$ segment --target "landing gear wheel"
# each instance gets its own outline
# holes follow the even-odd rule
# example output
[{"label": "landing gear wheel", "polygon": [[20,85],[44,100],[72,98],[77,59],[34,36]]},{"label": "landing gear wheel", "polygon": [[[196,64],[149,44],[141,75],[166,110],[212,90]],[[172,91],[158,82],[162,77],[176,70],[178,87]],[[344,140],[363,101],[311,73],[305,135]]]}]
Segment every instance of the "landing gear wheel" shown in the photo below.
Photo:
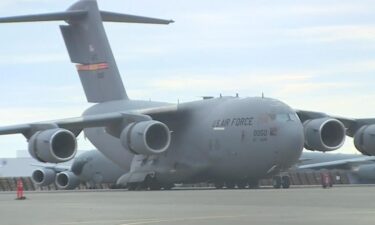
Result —
[{"label": "landing gear wheel", "polygon": [[160,184],[155,178],[156,177],[152,177],[148,175],[145,179],[144,183],[146,188],[149,188],[151,190],[160,190],[162,188]]},{"label": "landing gear wheel", "polygon": [[214,185],[216,189],[222,189],[224,187],[224,183],[222,182],[215,182]]},{"label": "landing gear wheel", "polygon": [[153,183],[155,184],[151,184],[149,187],[150,190],[161,190],[161,185],[157,183]]},{"label": "landing gear wheel", "polygon": [[290,177],[288,176],[282,176],[281,181],[282,188],[287,189],[290,187]]},{"label": "landing gear wheel", "polygon": [[280,176],[274,176],[273,179],[273,187],[277,189],[281,188],[281,186],[282,180]]},{"label": "landing gear wheel", "polygon": [[229,189],[234,189],[235,187],[235,183],[230,181],[228,182],[226,182],[226,188]]},{"label": "landing gear wheel", "polygon": [[166,190],[171,190],[174,186],[174,184],[165,184],[167,185],[163,185],[163,189]]},{"label": "landing gear wheel", "polygon": [[247,184],[246,185],[246,181],[241,181],[237,182],[237,185],[238,189],[245,189]]},{"label": "landing gear wheel", "polygon": [[254,181],[254,180],[250,181],[249,180],[248,185],[249,189],[255,189],[259,188],[259,181],[257,180]]},{"label": "landing gear wheel", "polygon": [[138,183],[129,183],[127,188],[129,191],[133,191],[136,190],[138,185],[136,184]]}]

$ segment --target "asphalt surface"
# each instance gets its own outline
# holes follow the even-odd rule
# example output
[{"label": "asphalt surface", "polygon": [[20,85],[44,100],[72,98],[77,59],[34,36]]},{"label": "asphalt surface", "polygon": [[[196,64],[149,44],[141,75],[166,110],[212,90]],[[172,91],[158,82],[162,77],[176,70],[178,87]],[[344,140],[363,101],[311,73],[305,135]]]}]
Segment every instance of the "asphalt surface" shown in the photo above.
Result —
[{"label": "asphalt surface", "polygon": [[331,189],[313,188],[293,188],[286,190],[263,189],[251,190],[226,190],[202,189],[159,191],[137,191],[133,192],[120,190],[112,191],[93,191],[26,193],[27,200],[15,200],[16,193],[0,193],[0,224],[5,225],[89,225],[110,225],[177,224],[181,225],[190,224],[218,225],[223,224],[286,224],[290,225],[299,224],[349,225],[370,224],[375,223],[375,186],[362,186],[360,187],[335,187]]}]

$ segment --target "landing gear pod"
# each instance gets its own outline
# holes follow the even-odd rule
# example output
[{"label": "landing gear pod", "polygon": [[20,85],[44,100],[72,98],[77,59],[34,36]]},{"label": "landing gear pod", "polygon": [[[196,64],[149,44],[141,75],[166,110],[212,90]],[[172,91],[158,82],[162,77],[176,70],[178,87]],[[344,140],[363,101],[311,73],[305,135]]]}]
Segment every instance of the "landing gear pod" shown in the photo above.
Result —
[{"label": "landing gear pod", "polygon": [[120,137],[122,145],[127,149],[135,154],[152,155],[160,154],[166,151],[170,145],[171,137],[169,128],[165,124],[158,121],[151,120],[149,121],[145,121],[134,123],[129,124],[122,132]]},{"label": "landing gear pod", "polygon": [[65,162],[73,159],[77,151],[77,143],[76,138],[74,134],[68,130],[57,128],[37,132],[30,138],[28,150],[32,157],[42,162],[57,163]]},{"label": "landing gear pod", "polygon": [[344,144],[346,135],[345,128],[343,124],[338,120],[331,118],[321,118],[319,119],[308,120],[302,125],[304,126],[305,142],[305,148],[309,150],[315,150],[324,152],[329,151],[337,150]]}]

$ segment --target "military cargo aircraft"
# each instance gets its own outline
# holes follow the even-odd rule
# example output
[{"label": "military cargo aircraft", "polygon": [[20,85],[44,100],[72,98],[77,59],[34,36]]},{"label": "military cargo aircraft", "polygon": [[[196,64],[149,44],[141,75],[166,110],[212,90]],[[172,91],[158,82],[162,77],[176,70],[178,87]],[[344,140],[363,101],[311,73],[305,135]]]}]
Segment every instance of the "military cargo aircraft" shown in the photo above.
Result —
[{"label": "military cargo aircraft", "polygon": [[368,156],[349,154],[329,154],[310,152],[303,152],[300,161],[299,165],[297,165],[295,169],[302,170],[327,170],[336,169],[348,171],[350,183],[355,183],[370,184],[375,182],[375,156]]},{"label": "military cargo aircraft", "polygon": [[54,165],[48,164],[47,165],[41,164],[36,165],[34,166],[39,167],[32,172],[31,178],[36,185],[41,186],[47,186],[54,183],[58,189],[68,190],[77,188],[81,182],[86,182],[89,187],[95,187],[95,185],[104,183],[111,184],[115,184],[118,178],[125,173],[128,172],[115,164],[97,150],[91,150],[78,155],[80,156],[75,157],[70,167],[53,164]]},{"label": "military cargo aircraft", "polygon": [[[10,17],[0,19],[1,23],[48,21],[66,21],[60,27],[71,61],[75,64],[88,101],[96,104],[85,111],[81,117],[43,122],[17,125],[0,128],[0,135],[21,133],[28,139],[30,155],[42,162],[58,163],[72,159],[76,153],[77,145],[76,137],[83,131],[96,148],[116,164],[129,171],[117,182],[132,189],[140,186],[152,189],[169,189],[176,183],[188,183],[205,181],[214,182],[217,188],[252,187],[257,185],[259,179],[273,176],[293,165],[299,159],[304,145],[307,149],[321,151],[331,151],[340,148],[344,143],[346,131],[348,135],[356,135],[355,141],[359,150],[366,154],[375,154],[375,142],[371,135],[375,128],[373,119],[358,120],[331,117],[323,113],[295,110],[279,100],[262,97],[241,98],[224,96],[198,101],[177,104],[149,101],[132,100],[127,95],[104,29],[103,22],[113,22],[159,24],[169,24],[174,21],[109,12],[100,11],[96,0],[80,0],[64,12]],[[290,182],[288,177],[275,176],[275,183],[287,188]]]}]

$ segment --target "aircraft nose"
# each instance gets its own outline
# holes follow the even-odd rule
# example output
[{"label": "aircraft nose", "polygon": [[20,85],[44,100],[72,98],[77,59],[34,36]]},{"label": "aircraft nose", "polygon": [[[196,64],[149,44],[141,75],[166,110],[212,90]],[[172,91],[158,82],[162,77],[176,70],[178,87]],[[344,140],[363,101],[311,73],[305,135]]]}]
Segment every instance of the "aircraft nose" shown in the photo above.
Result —
[{"label": "aircraft nose", "polygon": [[279,146],[283,146],[281,150],[281,152],[280,163],[286,167],[287,168],[291,166],[298,161],[299,158],[302,152],[304,144],[304,141],[303,128],[301,124],[296,122],[291,122],[284,125],[282,131],[280,142],[283,143]]}]

